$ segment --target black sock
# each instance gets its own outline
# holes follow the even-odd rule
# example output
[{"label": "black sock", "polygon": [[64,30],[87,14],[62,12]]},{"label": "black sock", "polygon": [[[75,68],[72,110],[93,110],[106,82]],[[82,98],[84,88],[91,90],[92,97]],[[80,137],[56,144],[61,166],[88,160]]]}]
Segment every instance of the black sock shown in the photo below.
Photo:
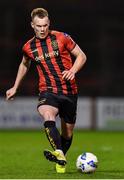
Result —
[{"label": "black sock", "polygon": [[61,141],[63,153],[66,154],[69,149],[71,145],[73,136],[71,138],[67,139],[65,139],[62,135],[61,137]]},{"label": "black sock", "polygon": [[59,131],[57,129],[54,121],[47,121],[44,123],[45,131],[46,135],[51,145],[54,150],[57,149],[61,149],[62,151],[61,142],[61,137]]}]

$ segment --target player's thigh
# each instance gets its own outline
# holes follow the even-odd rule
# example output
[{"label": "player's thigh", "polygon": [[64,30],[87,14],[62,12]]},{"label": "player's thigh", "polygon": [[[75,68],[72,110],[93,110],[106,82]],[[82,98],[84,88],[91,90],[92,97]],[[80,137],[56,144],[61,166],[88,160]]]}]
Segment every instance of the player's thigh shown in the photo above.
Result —
[{"label": "player's thigh", "polygon": [[38,107],[38,111],[40,114],[44,119],[45,120],[55,120],[56,117],[58,113],[58,108],[56,107],[54,107],[50,105],[42,105]]},{"label": "player's thigh", "polygon": [[39,98],[38,104],[37,108],[40,114],[44,119],[45,120],[55,120],[55,118],[58,113],[58,105],[57,100],[55,94],[47,92],[42,92],[44,93],[40,93]]},{"label": "player's thigh", "polygon": [[75,123],[71,124],[71,123],[64,122],[66,121],[62,118],[61,119],[61,129],[62,135],[63,137],[69,139],[67,138],[71,138],[73,134],[73,130],[75,126]]}]

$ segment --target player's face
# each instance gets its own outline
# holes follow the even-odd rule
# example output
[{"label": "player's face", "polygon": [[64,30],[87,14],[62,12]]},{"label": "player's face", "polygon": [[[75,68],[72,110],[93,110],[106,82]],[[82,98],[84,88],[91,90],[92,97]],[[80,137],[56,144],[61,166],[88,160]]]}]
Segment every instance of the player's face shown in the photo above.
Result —
[{"label": "player's face", "polygon": [[32,28],[33,28],[36,35],[36,37],[41,38],[39,39],[43,39],[48,35],[50,22],[48,17],[46,17],[42,18],[42,19],[37,16],[36,15],[31,23]]}]

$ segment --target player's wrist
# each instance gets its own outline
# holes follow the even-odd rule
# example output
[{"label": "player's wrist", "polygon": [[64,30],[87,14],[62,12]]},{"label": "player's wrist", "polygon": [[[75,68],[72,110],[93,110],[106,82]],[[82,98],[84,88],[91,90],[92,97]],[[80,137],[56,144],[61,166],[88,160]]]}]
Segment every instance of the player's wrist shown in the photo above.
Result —
[{"label": "player's wrist", "polygon": [[17,92],[18,87],[14,85],[13,88],[14,91]]},{"label": "player's wrist", "polygon": [[75,75],[77,71],[76,70],[75,68],[71,68],[70,71],[71,72]]}]

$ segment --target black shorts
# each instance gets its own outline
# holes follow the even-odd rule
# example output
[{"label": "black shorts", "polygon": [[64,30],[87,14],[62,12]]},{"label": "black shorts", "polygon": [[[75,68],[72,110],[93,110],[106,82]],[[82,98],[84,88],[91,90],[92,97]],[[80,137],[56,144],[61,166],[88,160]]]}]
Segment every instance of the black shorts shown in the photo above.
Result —
[{"label": "black shorts", "polygon": [[42,105],[50,105],[54,107],[57,107],[59,110],[59,114],[60,118],[63,118],[65,122],[72,124],[74,124],[76,122],[76,118],[77,104],[77,95],[68,96],[64,95],[60,95],[48,92],[41,92],[39,96],[39,100],[37,108]]}]

